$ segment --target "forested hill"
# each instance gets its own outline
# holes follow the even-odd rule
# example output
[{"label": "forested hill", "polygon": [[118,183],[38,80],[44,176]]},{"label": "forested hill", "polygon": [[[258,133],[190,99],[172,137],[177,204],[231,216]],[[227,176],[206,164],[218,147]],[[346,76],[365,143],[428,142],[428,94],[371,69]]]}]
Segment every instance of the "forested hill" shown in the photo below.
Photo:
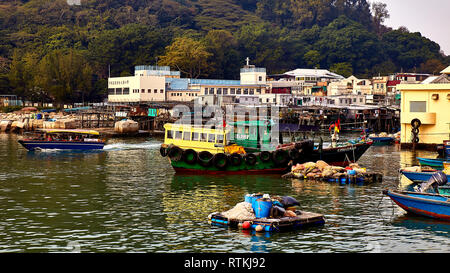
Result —
[{"label": "forested hill", "polygon": [[442,55],[438,44],[417,33],[411,33],[405,28],[394,30],[384,27],[383,22],[389,15],[385,5],[378,3],[372,4],[364,0],[81,0],[81,5],[69,5],[66,0],[2,0],[0,6],[0,93],[14,93],[26,98],[42,101],[53,99],[60,101],[75,101],[99,99],[105,92],[109,68],[112,76],[130,75],[135,65],[169,65],[182,71],[184,76],[236,79],[246,57],[250,58],[252,64],[267,68],[269,74],[282,72],[297,68],[311,68],[318,67],[332,70],[345,76],[354,75],[364,77],[401,71],[437,73],[450,63],[450,57]]}]

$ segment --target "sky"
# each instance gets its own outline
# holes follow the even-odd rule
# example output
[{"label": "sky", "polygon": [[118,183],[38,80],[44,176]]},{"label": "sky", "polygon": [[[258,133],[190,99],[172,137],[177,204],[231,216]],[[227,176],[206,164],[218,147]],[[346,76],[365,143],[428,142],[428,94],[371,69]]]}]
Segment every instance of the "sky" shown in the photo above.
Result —
[{"label": "sky", "polygon": [[396,29],[401,26],[405,26],[410,32],[420,32],[422,35],[439,44],[446,55],[450,55],[450,14],[450,0],[374,0],[370,2],[381,2],[387,4],[387,8],[390,14],[390,18],[386,20],[384,24],[389,27]]}]

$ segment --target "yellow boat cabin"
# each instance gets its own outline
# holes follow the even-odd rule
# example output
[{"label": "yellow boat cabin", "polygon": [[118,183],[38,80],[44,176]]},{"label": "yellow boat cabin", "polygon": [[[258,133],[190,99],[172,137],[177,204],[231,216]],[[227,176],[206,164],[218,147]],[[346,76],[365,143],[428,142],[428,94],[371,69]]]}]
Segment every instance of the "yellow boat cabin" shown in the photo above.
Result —
[{"label": "yellow boat cabin", "polygon": [[165,138],[164,145],[174,145],[179,147],[182,149],[194,149],[196,152],[207,151],[213,154],[222,153],[226,153],[229,147],[226,147],[230,136],[230,130],[226,129],[215,129],[205,128],[202,126],[198,126],[182,124],[171,124],[169,123],[164,125],[165,131]]}]

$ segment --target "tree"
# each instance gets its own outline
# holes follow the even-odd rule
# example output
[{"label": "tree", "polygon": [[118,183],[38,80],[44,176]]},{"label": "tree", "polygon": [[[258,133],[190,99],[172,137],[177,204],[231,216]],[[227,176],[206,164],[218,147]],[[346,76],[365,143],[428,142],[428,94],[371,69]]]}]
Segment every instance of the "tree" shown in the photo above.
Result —
[{"label": "tree", "polygon": [[439,59],[430,59],[420,65],[419,71],[423,73],[427,73],[435,75],[439,74],[440,72],[446,68],[446,64],[445,66]]},{"label": "tree", "polygon": [[79,101],[83,101],[85,97],[89,96],[92,86],[92,70],[90,66],[86,64],[86,60],[84,52],[72,50],[56,50],[47,54],[38,64],[38,71],[39,77],[36,77],[36,85],[43,90],[48,92],[55,102],[61,106],[61,104],[78,100]]},{"label": "tree", "polygon": [[385,20],[390,18],[390,15],[387,9],[387,4],[379,2],[373,2],[372,5],[373,20],[374,28],[377,34],[381,37],[383,29],[383,24]]},{"label": "tree", "polygon": [[315,50],[309,50],[304,56],[304,58],[308,67],[311,68],[320,68],[320,64],[321,58],[320,52],[319,52]]},{"label": "tree", "polygon": [[208,52],[212,53],[211,62],[211,69],[214,69],[208,74],[212,77],[217,78],[223,78],[227,79],[236,78],[238,74],[239,68],[239,53],[237,49],[238,43],[234,36],[230,32],[226,30],[212,30],[207,33],[204,39],[205,40],[206,48]]},{"label": "tree", "polygon": [[207,51],[206,46],[202,42],[186,37],[177,37],[172,44],[166,47],[165,55],[160,56],[158,64],[161,65],[165,65],[174,67],[178,70],[183,73],[189,78],[197,78],[202,75],[207,75],[210,68],[210,64],[208,60],[213,54]]},{"label": "tree", "polygon": [[351,64],[347,62],[342,62],[344,63],[338,63],[331,65],[330,70],[330,71],[343,76],[346,78],[351,77],[349,76],[353,75],[353,69]]}]

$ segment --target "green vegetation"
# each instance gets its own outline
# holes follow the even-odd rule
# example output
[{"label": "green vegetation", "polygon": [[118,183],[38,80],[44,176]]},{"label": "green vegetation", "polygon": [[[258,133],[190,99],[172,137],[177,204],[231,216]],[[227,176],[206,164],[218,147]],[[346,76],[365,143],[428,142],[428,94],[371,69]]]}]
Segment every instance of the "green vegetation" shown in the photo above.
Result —
[{"label": "green vegetation", "polygon": [[252,64],[269,69],[267,73],[274,74],[301,67],[330,69],[345,76],[367,77],[400,71],[435,73],[450,64],[450,57],[442,55],[439,45],[417,33],[412,33],[403,27],[395,31],[383,25],[384,20],[390,17],[385,5],[378,3],[369,4],[368,0],[81,0],[82,5],[68,5],[66,0],[3,0],[0,7],[0,93],[13,93],[26,99],[41,102],[52,101],[59,103],[90,101],[98,101],[104,99],[109,72],[112,76],[133,75],[134,65],[168,65],[181,71],[183,76],[234,79],[239,78],[239,69],[249,56]]}]

